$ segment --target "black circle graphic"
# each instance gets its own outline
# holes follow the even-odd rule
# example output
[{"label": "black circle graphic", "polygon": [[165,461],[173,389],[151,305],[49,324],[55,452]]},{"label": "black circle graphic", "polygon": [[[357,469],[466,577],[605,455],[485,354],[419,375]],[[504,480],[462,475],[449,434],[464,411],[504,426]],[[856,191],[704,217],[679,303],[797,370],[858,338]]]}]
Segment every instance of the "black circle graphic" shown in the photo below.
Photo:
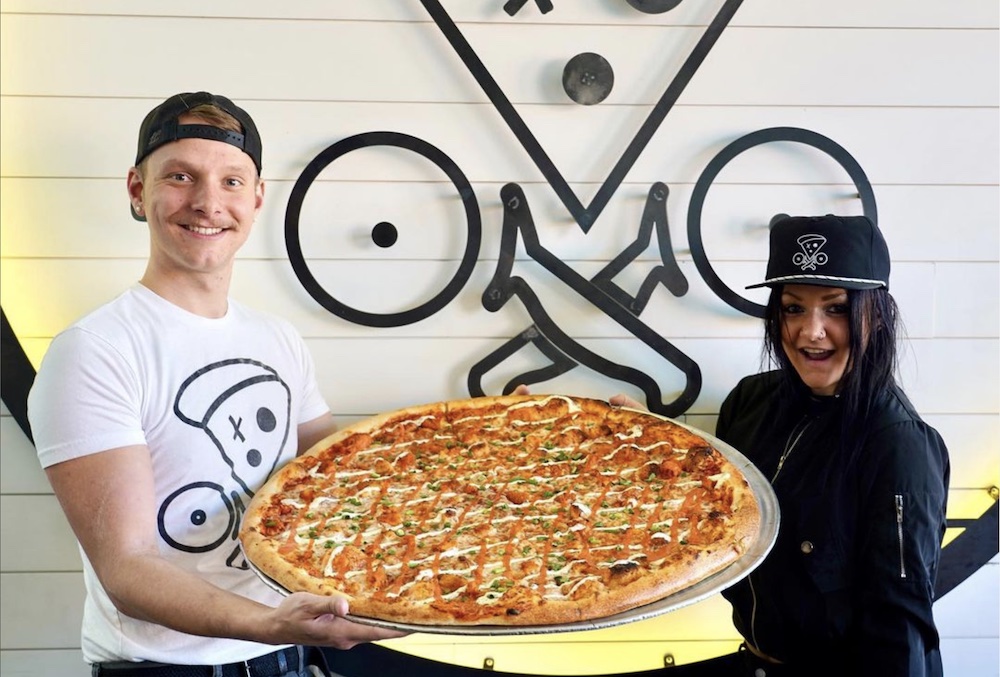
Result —
[{"label": "black circle graphic", "polygon": [[252,467],[258,467],[261,463],[263,459],[263,455],[259,450],[255,449],[248,450],[246,455],[247,463]]},{"label": "black circle graphic", "polygon": [[564,90],[573,101],[582,105],[592,105],[602,102],[610,93],[614,84],[614,74],[611,65],[605,58],[598,54],[589,52],[585,52],[572,57],[567,63],[563,70],[562,83]]},{"label": "black circle graphic", "polygon": [[395,226],[388,222],[383,221],[375,225],[372,232],[372,239],[375,244],[382,248],[387,248],[392,246],[398,240],[398,232]]},{"label": "black circle graphic", "polygon": [[[364,133],[345,138],[329,146],[310,162],[296,181],[286,210],[285,227],[286,247],[293,270],[306,291],[329,312],[351,322],[372,327],[389,327],[410,324],[429,317],[445,306],[457,295],[472,273],[478,254],[482,236],[481,217],[473,188],[456,164],[438,148],[419,138],[396,132],[378,131]],[[423,304],[401,312],[380,314],[362,311],[342,303],[327,292],[311,273],[302,251],[299,228],[299,220],[306,193],[323,169],[337,159],[354,150],[380,145],[397,147],[412,151],[431,161],[448,176],[461,198],[465,209],[468,237],[460,265],[454,276],[438,294]]]},{"label": "black circle graphic", "polygon": [[[211,482],[196,482],[184,486],[175,491],[166,498],[161,505],[157,515],[158,529],[161,536],[169,545],[178,550],[191,553],[208,552],[218,547],[227,540],[237,522],[238,517],[234,505],[227,496],[223,487]],[[185,517],[196,526],[207,525],[209,512],[222,510],[228,514],[228,520],[225,526],[217,533],[193,534],[191,542],[183,543],[175,539],[168,531],[168,522],[175,524]],[[205,496],[195,496],[198,505],[205,506],[178,510],[173,507],[176,500],[183,495],[190,492],[200,492]]]},{"label": "black circle graphic", "polygon": [[718,297],[732,307],[746,314],[760,318],[764,317],[765,307],[746,298],[728,287],[715,272],[706,254],[703,241],[701,220],[705,199],[709,188],[722,169],[737,156],[750,148],[767,143],[783,141],[798,142],[815,148],[829,155],[845,169],[857,188],[864,214],[877,224],[877,210],[872,186],[860,165],[844,148],[827,137],[813,131],[795,127],[775,127],[758,130],[737,139],[729,144],[710,161],[696,183],[690,200],[688,214],[688,237],[693,259],[701,276]]}]

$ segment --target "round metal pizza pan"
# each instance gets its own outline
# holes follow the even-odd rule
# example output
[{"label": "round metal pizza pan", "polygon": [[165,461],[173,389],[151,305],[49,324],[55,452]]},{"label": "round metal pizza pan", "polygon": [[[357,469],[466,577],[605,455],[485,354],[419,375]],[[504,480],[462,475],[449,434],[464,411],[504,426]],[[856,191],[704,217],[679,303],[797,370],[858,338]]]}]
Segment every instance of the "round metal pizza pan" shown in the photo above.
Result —
[{"label": "round metal pizza pan", "polygon": [[[769,553],[776,539],[780,518],[777,499],[769,482],[749,460],[734,448],[715,437],[682,422],[642,411],[642,413],[673,422],[684,427],[707,440],[743,473],[759,505],[761,516],[760,529],[756,539],[742,556],[726,568],[695,584],[661,599],[628,611],[596,619],[561,624],[516,626],[481,625],[475,626],[427,625],[396,622],[347,614],[346,618],[357,623],[400,631],[465,636],[513,636],[588,631],[618,626],[655,617],[701,601],[735,584],[751,573]],[[258,569],[249,559],[245,558],[250,568],[267,585],[285,596],[290,592]]]}]

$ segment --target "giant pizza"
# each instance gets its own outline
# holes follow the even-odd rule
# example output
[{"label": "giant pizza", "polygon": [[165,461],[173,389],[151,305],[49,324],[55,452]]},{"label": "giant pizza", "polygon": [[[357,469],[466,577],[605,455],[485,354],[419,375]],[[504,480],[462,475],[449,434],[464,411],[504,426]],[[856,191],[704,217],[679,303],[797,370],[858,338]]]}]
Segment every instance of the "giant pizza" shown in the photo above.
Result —
[{"label": "giant pizza", "polygon": [[701,436],[668,419],[590,399],[561,396],[508,396],[475,398],[413,407],[367,419],[327,438],[271,476],[249,504],[239,538],[253,567],[285,590],[348,596],[352,615],[402,623],[438,626],[512,626],[564,624],[626,612],[692,586],[736,562],[759,535],[761,509],[742,471]]}]

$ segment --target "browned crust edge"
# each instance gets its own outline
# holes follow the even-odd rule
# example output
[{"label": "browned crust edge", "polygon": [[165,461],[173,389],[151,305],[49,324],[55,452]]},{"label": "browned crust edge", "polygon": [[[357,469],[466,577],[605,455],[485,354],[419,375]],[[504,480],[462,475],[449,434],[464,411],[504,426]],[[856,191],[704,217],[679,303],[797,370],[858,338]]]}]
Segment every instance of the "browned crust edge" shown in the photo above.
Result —
[{"label": "browned crust edge", "polygon": [[[255,495],[248,506],[239,536],[245,555],[259,571],[287,590],[298,590],[326,596],[341,595],[351,600],[351,615],[417,625],[464,626],[512,626],[560,624],[598,619],[640,607],[681,591],[721,571],[735,562],[750,548],[758,535],[762,519],[759,505],[742,472],[727,458],[723,463],[733,480],[735,509],[730,518],[730,537],[718,546],[687,550],[697,554],[694,565],[688,557],[686,566],[668,566],[643,576],[622,587],[604,590],[596,596],[578,600],[547,600],[514,616],[501,613],[480,618],[460,620],[429,605],[410,605],[403,601],[383,601],[351,597],[336,586],[313,577],[300,568],[291,566],[276,553],[273,540],[260,534],[258,529],[264,508],[289,480],[301,478],[305,473],[301,459],[320,456],[333,445],[356,433],[365,433],[377,430],[388,420],[409,415],[479,406],[508,405],[546,399],[551,395],[508,396],[471,398],[417,405],[377,415],[347,426],[324,439],[274,473]],[[603,401],[571,396],[559,396],[604,409],[612,407]]]}]

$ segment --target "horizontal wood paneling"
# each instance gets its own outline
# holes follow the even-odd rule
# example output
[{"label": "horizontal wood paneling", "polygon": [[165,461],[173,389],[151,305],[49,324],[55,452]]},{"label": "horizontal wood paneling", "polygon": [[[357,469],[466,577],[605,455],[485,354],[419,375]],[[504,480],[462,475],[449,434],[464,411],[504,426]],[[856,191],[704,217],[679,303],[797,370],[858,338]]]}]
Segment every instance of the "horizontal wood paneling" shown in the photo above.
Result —
[{"label": "horizontal wood paneling", "polygon": [[[378,331],[334,317],[308,296],[285,261],[241,261],[232,291],[236,299],[255,299],[255,307],[286,317],[307,337],[324,338],[367,336],[439,338],[465,336],[504,338],[515,335],[532,323],[523,305],[516,298],[494,314],[484,310],[480,299],[496,267],[488,261],[478,264],[459,295],[439,312],[417,323]],[[22,340],[52,337],[84,313],[117,296],[121,289],[141,277],[143,264],[140,260],[18,260],[8,260],[0,270],[0,290],[9,320]],[[344,261],[311,263],[309,268],[329,295],[359,311],[390,315],[419,307],[442,289],[457,267],[455,262],[375,261]],[[708,288],[691,261],[680,261],[681,270],[691,286],[687,294],[679,299],[658,288],[638,320],[668,338],[748,338],[756,343],[761,334],[760,322],[729,307]],[[532,286],[545,309],[563,330],[575,338],[632,338],[632,334],[534,262],[516,265],[515,272]],[[894,275],[900,289],[897,297],[910,341],[933,337],[935,301],[931,264],[896,264]],[[735,291],[759,278],[761,264],[716,264],[715,271]],[[997,335],[988,312],[966,319],[966,340]],[[628,293],[636,293],[652,264],[638,265],[615,280]],[[590,280],[603,266],[586,261],[572,266],[578,275]],[[18,289],[32,288],[33,297],[45,302],[45,314],[26,304]],[[746,292],[746,298],[765,303],[766,292]],[[79,285],[77,280],[94,280],[95,284]]]},{"label": "horizontal wood paneling", "polygon": [[903,354],[901,382],[919,412],[960,414],[961,413],[994,414],[1000,410],[1000,395],[994,375],[1000,372],[1000,355],[996,340],[974,339],[911,340],[909,350]]},{"label": "horizontal wood paneling", "polygon": [[[7,14],[0,37],[21,58],[4,61],[1,67],[7,95],[120,97],[163,96],[165,91],[185,91],[196,72],[208,91],[228,91],[232,97],[299,100],[479,102],[488,101],[433,23],[227,19],[232,30],[219,32],[219,20],[202,18]],[[733,27],[726,30],[680,100],[686,104],[761,105],[778,101],[790,105],[923,105],[990,106],[998,103],[998,67],[994,60],[998,36],[992,31],[813,28]],[[705,30],[701,27],[670,27],[650,25],[606,26],[597,32],[589,25],[490,23],[465,24],[461,30],[512,103],[573,105],[561,87],[562,69],[568,59],[581,51],[597,52],[610,61],[617,77],[605,105],[655,103]],[[172,67],[149,79],[147,60],[121,60],[120,54],[151,51],[150,33],[182,34],[198,45],[213,42],[233,60],[256,64],[252,69],[204,71],[199,51],[170,51]],[[984,67],[956,78],[955,64],[980,63]],[[309,72],[318,64],[318,77],[288,77],[288,73]],[[350,68],[346,55],[365,63],[365,68]],[[267,59],[258,58],[261,44],[271,45]]]},{"label": "horizontal wood paneling", "polygon": [[[444,252],[439,240],[448,232],[464,244],[466,223],[458,198],[450,184],[423,185],[388,181],[323,183],[316,182],[305,198],[310,212],[300,218],[301,245],[309,260],[326,259],[438,260]],[[148,251],[147,227],[129,217],[123,169],[120,177],[104,179],[50,178],[0,178],[0,219],[11,226],[0,230],[3,258],[145,258]],[[891,246],[893,261],[986,262],[1000,259],[1000,230],[992,226],[1000,221],[1000,190],[995,186],[940,185],[918,186],[875,184],[880,226]],[[700,230],[713,261],[761,260],[766,256],[765,222],[775,213],[860,213],[860,202],[846,184],[800,186],[722,183],[713,184]],[[583,234],[548,188],[538,184],[524,184],[542,244],[564,260],[611,260],[635,239],[650,184],[624,183],[591,232]],[[252,237],[241,252],[241,258],[286,258],[285,217],[294,181],[266,180],[265,204]],[[485,182],[474,186],[482,222],[481,260],[497,260],[502,218],[499,194],[502,184]],[[670,184],[667,210],[675,256],[689,259],[687,221],[693,183]],[[401,239],[391,248],[379,249],[371,242],[370,228],[383,219],[398,227]],[[660,257],[654,240],[638,260],[653,261]],[[591,188],[585,184],[571,186],[582,195]],[[517,257],[526,258],[522,246]]]},{"label": "horizontal wood paneling", "polygon": [[939,302],[934,311],[934,335],[941,337],[995,337],[1000,335],[1000,304],[984,304],[981,290],[996,290],[1000,274],[1000,266],[992,263],[973,264],[969,263],[957,264],[940,262],[935,264],[934,275],[934,285]]},{"label": "horizontal wood paneling", "polygon": [[[368,413],[414,402],[427,401],[463,391],[467,369],[500,342],[477,339],[456,339],[450,342],[367,338],[363,339],[308,339],[332,407],[339,413]],[[980,375],[997,372],[999,366],[995,342],[983,340],[913,341],[914,362],[904,363],[903,382],[917,409],[927,413],[948,414],[975,413],[994,416],[998,408],[996,385]],[[741,374],[755,372],[759,347],[756,341],[731,339],[677,339],[674,345],[701,365],[704,382],[702,394],[690,413],[713,413]],[[571,373],[544,385],[554,390],[603,397],[610,395],[607,384]],[[607,339],[585,339],[579,343],[611,359],[636,347],[634,341]],[[672,376],[655,360],[637,356],[627,363],[648,370],[669,395]],[[371,382],[375,373],[379,385],[369,399],[349,384]],[[519,373],[514,364],[497,369],[511,377]],[[412,365],[442,365],[444,371],[431,369],[416,371]]]},{"label": "horizontal wood paneling", "polygon": [[[986,108],[876,108],[748,106],[737,109],[723,106],[678,106],[667,117],[627,177],[640,184],[695,182],[707,163],[727,144],[751,131],[776,126],[801,126],[829,137],[853,154],[873,183],[932,185],[996,185],[1000,171],[989,152],[959,156],[955,148],[998,149],[997,110]],[[246,102],[268,144],[264,157],[264,177],[295,180],[306,164],[331,142],[363,131],[390,130],[417,136],[437,146],[454,160],[472,183],[536,182],[543,178],[490,105],[455,105],[423,103],[298,102],[263,100]],[[0,152],[5,177],[59,177],[120,178],[135,152],[134,129],[154,102],[148,99],[113,99],[0,96],[0,130],[6,139]],[[602,182],[648,114],[647,107],[618,106],[577,111],[561,106],[532,106],[522,116],[568,182]],[[846,172],[816,150],[784,142],[752,149],[726,167],[719,182],[804,184],[845,182]],[[366,148],[343,157],[324,170],[327,180],[386,181],[382,153]],[[427,172],[411,171],[393,180],[428,180]],[[579,197],[588,204],[596,187]],[[593,130],[620,130],[613,134],[596,134]]]},{"label": "horizontal wood paneling", "polygon": [[941,648],[944,665],[944,674],[951,675],[965,675],[979,677],[997,677],[1000,673],[1000,641],[996,638],[969,639],[964,638],[942,639]]},{"label": "horizontal wood paneling", "polygon": [[7,414],[0,416],[0,497],[16,494],[52,494],[52,489],[40,465],[34,447],[11,416]]},{"label": "horizontal wood paneling", "polygon": [[0,519],[5,547],[0,552],[0,571],[5,573],[81,571],[82,563],[73,532],[53,494],[30,496],[0,496]]},{"label": "horizontal wood paneling", "polygon": [[942,636],[950,638],[996,638],[1000,633],[1000,618],[996,610],[996,603],[1000,596],[1000,565],[991,563],[984,566],[935,604],[934,609],[935,618],[942,628]]},{"label": "horizontal wood paneling", "polygon": [[[672,247],[692,288],[682,299],[658,289],[640,319],[701,364],[704,390],[685,420],[712,431],[719,403],[738,377],[759,367],[759,323],[730,309],[704,284],[688,250],[687,213],[693,186],[710,160],[733,139],[768,126],[798,126],[825,134],[855,156],[875,188],[880,219],[893,253],[893,287],[911,340],[901,366],[904,385],[919,410],[944,436],[952,453],[951,517],[971,518],[989,504],[988,486],[1000,484],[999,304],[1000,224],[1000,6],[991,0],[955,4],[904,0],[756,0],[744,3],[589,234],[583,235],[418,2],[239,1],[4,0],[0,12],[0,300],[31,358],[38,360],[53,334],[140,277],[147,249],[145,227],[128,218],[123,187],[139,120],[156,101],[177,90],[213,89],[234,97],[255,116],[265,141],[266,205],[238,267],[232,294],[250,304],[289,318],[306,337],[339,423],[418,402],[466,395],[468,368],[531,322],[519,301],[487,314],[479,302],[499,253],[500,187],[511,181],[524,186],[543,244],[588,278],[633,240],[650,184],[668,182]],[[471,280],[443,311],[415,325],[376,330],[337,320],[309,298],[291,272],[284,245],[284,213],[294,181],[320,150],[348,135],[375,130],[403,131],[432,143],[453,159],[472,183],[482,216],[483,242]],[[502,12],[502,0],[442,0],[583,204],[589,202],[722,2],[685,2],[663,15],[643,15],[621,2],[561,2],[546,16],[530,1],[513,19]],[[435,293],[455,268],[464,242],[463,214],[453,189],[437,168],[407,152],[384,148],[359,150],[331,164],[310,191],[301,223],[310,266],[334,294],[367,310],[395,311]],[[84,677],[78,648],[83,586],[75,544],[29,442],[0,407],[0,673]],[[775,213],[857,213],[861,206],[843,170],[814,149],[783,143],[754,148],[725,166],[708,195],[701,224],[706,250],[719,277],[735,290],[759,278],[766,252],[766,221]],[[414,634],[398,648],[478,667],[490,655],[499,669],[535,671],[539,664],[581,675],[614,652],[635,669],[658,667],[667,651],[681,664],[726,651],[736,640],[724,601],[715,597],[651,623],[537,641],[511,637],[488,642]],[[936,605],[947,674],[998,675],[998,557]],[[592,351],[651,373],[670,397],[684,384],[676,370],[526,257],[521,248],[514,272],[530,282],[555,320]],[[574,106],[558,81],[567,59],[581,51],[600,51],[615,67],[616,87],[601,107]],[[630,388],[578,368],[542,388],[602,397]],[[487,376],[488,392],[544,358],[527,349]],[[616,281],[634,292],[658,256],[655,241]],[[370,227],[383,219],[398,225],[401,240],[388,250],[373,247]],[[177,34],[202,50],[176,50]]]},{"label": "horizontal wood paneling", "polygon": [[[391,332],[380,336],[307,339],[323,378],[329,379],[324,385],[334,411],[342,415],[364,414],[465,393],[468,368],[499,347],[507,338],[391,338]],[[903,357],[901,382],[920,413],[926,414],[972,414],[995,415],[999,407],[995,381],[982,376],[998,372],[997,341],[990,339],[912,340]],[[713,413],[741,374],[753,373],[759,368],[759,342],[753,339],[679,338],[670,342],[701,366],[704,380],[702,394],[691,413]],[[634,339],[588,338],[577,342],[609,359],[619,359],[634,367],[647,368],[670,399],[672,389],[683,387],[678,370]],[[608,381],[586,376],[577,369],[545,386],[586,395],[607,396]],[[544,365],[526,351],[496,368],[487,378],[486,391],[497,392],[507,380],[529,368]],[[367,394],[354,392],[356,383],[366,383],[374,390]],[[26,340],[25,347],[35,353],[32,340]],[[351,403],[343,409],[339,401],[349,399]],[[526,317],[520,329],[530,325]],[[733,356],[719,351],[734,351]]]},{"label": "horizontal wood paneling", "polygon": [[[140,259],[7,259],[0,271],[0,291],[10,323],[21,338],[51,338],[81,315],[111,299],[141,277],[145,264]],[[355,310],[377,314],[394,314],[418,308],[444,289],[458,267],[458,262],[353,260],[309,262],[310,271],[328,294]],[[358,336],[376,333],[370,328],[332,316],[307,294],[286,261],[249,260],[238,263],[233,286],[233,297],[290,319],[306,337]],[[678,262],[690,288],[685,296],[677,298],[659,287],[639,319],[668,338],[729,337],[757,338],[761,335],[760,322],[731,308],[708,288],[690,259]],[[481,297],[495,271],[495,262],[480,262],[456,298],[439,312],[419,322],[377,332],[386,336],[478,336],[511,337],[531,323],[519,300],[515,299],[493,314],[482,308]],[[565,332],[574,337],[629,337],[630,333],[534,261],[515,264],[514,274],[528,281],[548,313]],[[911,340],[932,337],[934,310],[933,264],[903,262],[894,266],[894,278],[901,284],[897,298]],[[744,286],[760,279],[763,263],[718,263],[712,269],[730,288],[761,304],[767,301],[767,290],[743,291]],[[647,262],[633,265],[615,280],[627,292],[635,295],[654,264]],[[995,337],[997,332],[988,313],[963,320],[970,330],[956,333],[963,338]],[[576,275],[587,280],[598,274],[605,264],[584,262],[570,265]],[[26,297],[18,285],[47,306],[43,315],[25,304]],[[80,285],[79,280],[94,280],[94,284]]]},{"label": "horizontal wood paneling", "polygon": [[922,417],[941,434],[949,448],[952,464],[951,487],[981,487],[986,489],[992,486],[1000,487],[1000,461],[997,457],[995,443],[1000,437],[1000,417],[994,414],[979,415],[969,414],[927,414]]},{"label": "horizontal wood paneling", "polygon": [[0,573],[0,596],[3,600],[0,610],[0,649],[69,649],[79,647],[85,592],[81,571],[61,573]]},{"label": "horizontal wood paneling", "polygon": [[[222,19],[237,17],[312,20],[403,21],[427,21],[426,14],[417,0],[401,2],[330,3],[325,0],[299,0],[295,3],[277,4],[267,0],[218,0],[207,5],[199,0],[148,0],[140,4],[127,0],[90,0],[87,5],[68,4],[63,0],[5,0],[1,13],[35,13],[101,15],[216,17]],[[998,21],[997,6],[988,0],[966,0],[958,12],[939,3],[915,3],[910,0],[883,0],[875,4],[864,0],[845,0],[832,5],[824,0],[799,0],[793,4],[778,0],[757,0],[744,3],[732,21],[732,25],[787,26],[825,26],[951,28],[996,28]],[[720,0],[703,3],[683,3],[666,13],[652,15],[640,13],[622,3],[563,2],[556,12],[544,15],[530,2],[512,19],[502,12],[501,0],[443,0],[442,4],[456,21],[475,21],[486,20],[516,23],[588,23],[604,25],[627,24],[704,25],[722,5]]]},{"label": "horizontal wood paneling", "polygon": [[90,665],[84,663],[81,649],[47,649],[42,651],[30,650],[0,650],[0,671],[6,677],[91,677]]}]

